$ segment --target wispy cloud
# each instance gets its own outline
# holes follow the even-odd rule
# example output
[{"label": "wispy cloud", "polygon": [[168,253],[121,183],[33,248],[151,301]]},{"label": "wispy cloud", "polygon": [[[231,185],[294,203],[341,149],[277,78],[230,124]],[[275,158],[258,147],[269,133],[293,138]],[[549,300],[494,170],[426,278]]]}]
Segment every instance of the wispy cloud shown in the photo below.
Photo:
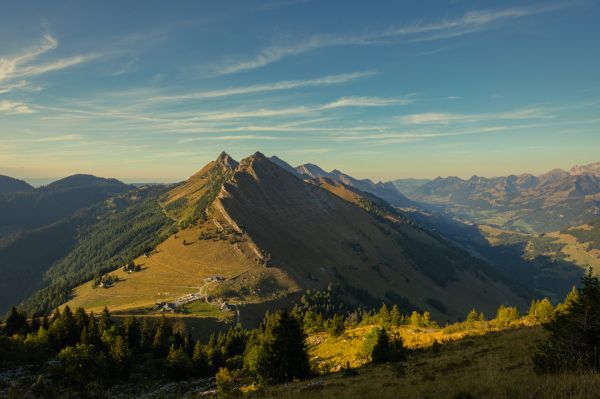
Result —
[{"label": "wispy cloud", "polygon": [[6,100],[0,100],[0,112],[19,114],[30,114],[36,111],[28,105],[23,103]]},{"label": "wispy cloud", "polygon": [[353,96],[351,97],[343,97],[322,107],[322,109],[329,109],[347,107],[376,107],[398,105],[404,105],[412,103],[414,101],[409,97],[397,99],[392,98],[372,97]]},{"label": "wispy cloud", "polygon": [[6,84],[2,82],[8,82],[25,77],[35,76],[72,67],[79,64],[87,62],[98,57],[98,54],[92,54],[80,55],[43,62],[37,62],[39,57],[49,52],[58,48],[58,41],[53,37],[49,35],[44,35],[41,42],[18,55],[10,56],[4,56],[0,58],[0,83],[4,84],[0,87],[0,91],[6,91],[25,86],[26,82],[22,80],[18,82],[14,82]]},{"label": "wispy cloud", "polygon": [[275,91],[287,90],[305,87],[325,86],[329,85],[340,84],[373,75],[377,72],[371,71],[363,71],[351,73],[330,75],[318,78],[303,80],[291,80],[272,83],[244,86],[205,91],[201,91],[182,94],[155,96],[149,99],[150,102],[173,101],[179,101],[214,98]]},{"label": "wispy cloud", "polygon": [[502,21],[506,21],[554,11],[575,5],[571,1],[562,3],[544,4],[525,7],[515,7],[493,10],[477,10],[468,12],[460,17],[453,19],[446,19],[429,23],[416,23],[409,25],[391,27],[384,31],[361,33],[363,34],[315,35],[298,42],[291,44],[269,46],[251,58],[217,66],[214,70],[216,74],[230,74],[260,68],[288,57],[297,55],[323,48],[336,46],[377,44],[396,41],[400,39],[409,42],[442,40],[465,35],[487,29]]},{"label": "wispy cloud", "polygon": [[185,138],[178,140],[178,144],[184,144],[199,141],[227,141],[260,140],[281,140],[281,137],[268,136],[258,135],[244,134],[246,135],[233,135],[211,136],[196,137],[190,138]]},{"label": "wispy cloud", "polygon": [[54,136],[42,137],[35,140],[35,141],[40,142],[77,142],[83,139],[82,138],[81,136],[76,134],[69,134],[67,135],[62,135]]},{"label": "wispy cloud", "polygon": [[485,121],[500,120],[517,120],[550,118],[551,116],[543,110],[539,108],[531,108],[508,112],[492,113],[475,113],[471,114],[449,113],[445,113],[431,112],[406,115],[399,118],[400,121],[409,124],[439,124],[462,123],[473,123]]}]

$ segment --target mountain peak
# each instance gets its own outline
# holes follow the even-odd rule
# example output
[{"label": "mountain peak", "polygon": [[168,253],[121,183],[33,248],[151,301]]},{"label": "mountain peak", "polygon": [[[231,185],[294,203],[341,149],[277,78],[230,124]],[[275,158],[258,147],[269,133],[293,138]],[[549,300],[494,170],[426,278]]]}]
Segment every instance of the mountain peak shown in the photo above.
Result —
[{"label": "mountain peak", "polygon": [[318,166],[314,164],[310,163],[306,163],[297,167],[296,166],[296,171],[301,175],[307,175],[312,178],[324,177],[328,177],[330,174]]},{"label": "mountain peak", "polygon": [[233,159],[229,154],[224,151],[223,151],[216,160],[216,162],[222,165],[231,169],[233,169],[238,166],[238,162]]},{"label": "mountain peak", "polygon": [[575,175],[589,174],[593,175],[600,176],[600,162],[594,162],[596,163],[592,163],[585,165],[576,165],[570,169],[570,174]]}]

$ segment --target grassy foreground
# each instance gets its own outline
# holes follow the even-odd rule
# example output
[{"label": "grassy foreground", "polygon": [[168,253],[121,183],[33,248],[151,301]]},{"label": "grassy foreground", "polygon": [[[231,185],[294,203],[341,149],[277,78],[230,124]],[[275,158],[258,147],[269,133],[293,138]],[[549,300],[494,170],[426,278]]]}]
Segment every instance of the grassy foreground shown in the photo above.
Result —
[{"label": "grassy foreground", "polygon": [[[394,398],[456,398],[600,398],[600,373],[580,374],[537,375],[533,371],[530,357],[538,343],[546,337],[546,332],[540,327],[523,327],[476,336],[468,336],[462,339],[443,343],[437,351],[426,347],[415,350],[409,358],[403,370],[393,365],[368,365],[354,369],[357,374],[342,371],[306,381],[296,382],[286,385],[266,387],[264,391],[250,396],[272,398],[315,398],[326,399],[371,398],[375,399]],[[325,348],[318,346],[311,348],[311,355],[324,352]]]}]

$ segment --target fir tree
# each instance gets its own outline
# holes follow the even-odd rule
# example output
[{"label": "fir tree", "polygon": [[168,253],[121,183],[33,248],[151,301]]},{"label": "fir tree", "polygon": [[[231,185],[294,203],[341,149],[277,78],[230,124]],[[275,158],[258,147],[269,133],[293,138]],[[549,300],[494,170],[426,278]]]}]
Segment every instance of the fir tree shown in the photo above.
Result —
[{"label": "fir tree", "polygon": [[304,331],[298,320],[290,316],[287,310],[279,310],[264,320],[264,331],[249,348],[246,353],[246,363],[257,376],[260,381],[271,383],[290,381],[295,378],[304,378],[309,375],[310,369]]},{"label": "fir tree", "polygon": [[554,319],[544,327],[550,332],[549,340],[539,346],[537,351],[533,358],[535,370],[539,372],[552,372],[594,370],[600,370],[600,282],[598,277],[593,276],[591,268],[582,281],[582,287],[577,296],[572,296],[567,306],[555,315]]},{"label": "fir tree", "polygon": [[5,324],[5,329],[6,335],[11,336],[15,334],[25,334],[29,331],[29,326],[27,322],[26,316],[18,311],[15,306],[12,306],[10,311],[6,319]]}]

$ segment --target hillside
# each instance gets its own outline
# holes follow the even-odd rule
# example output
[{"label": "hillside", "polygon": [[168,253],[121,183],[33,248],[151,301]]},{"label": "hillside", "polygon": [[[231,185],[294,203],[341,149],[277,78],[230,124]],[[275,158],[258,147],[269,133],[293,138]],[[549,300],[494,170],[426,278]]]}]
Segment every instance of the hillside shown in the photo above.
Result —
[{"label": "hillside", "polygon": [[[547,336],[541,327],[514,329],[461,339],[443,344],[434,351],[430,346],[435,333],[422,332],[408,335],[429,343],[422,349],[411,353],[403,370],[391,364],[362,366],[351,372],[340,372],[318,377],[310,380],[275,386],[266,387],[260,394],[247,396],[251,398],[257,397],[282,399],[323,398],[335,399],[370,398],[443,398],[453,399],[460,398],[546,398],[551,399],[596,397],[600,384],[600,378],[597,373],[581,374],[540,375],[533,372],[531,357],[537,344]],[[331,358],[332,364],[343,359],[336,354],[343,347],[360,345],[365,332],[356,329],[348,331],[347,337],[337,339],[323,336],[310,338],[310,352],[313,357],[335,354]],[[325,363],[329,358],[323,357]]]},{"label": "hillside", "polygon": [[474,176],[467,180],[456,177],[437,178],[423,185],[412,192],[408,197],[433,209],[445,212],[463,220],[480,224],[487,224],[505,229],[529,233],[533,232],[542,233],[583,224],[600,214],[600,176],[593,165],[574,168],[571,172],[555,169],[539,176],[528,174],[489,178]]},{"label": "hillside", "polygon": [[22,180],[16,179],[8,176],[0,175],[0,194],[16,192],[20,192],[32,190],[34,188],[26,182]]},{"label": "hillside", "polygon": [[72,215],[75,211],[103,201],[114,195],[130,190],[132,187],[114,179],[108,179],[87,175],[75,175],[57,181],[45,186],[22,192],[5,193],[0,195],[0,237],[22,231],[52,224]]},{"label": "hillside", "polygon": [[[327,287],[332,282],[345,288],[349,302],[398,302],[407,307],[429,309],[439,320],[453,320],[464,315],[475,302],[484,311],[493,312],[501,302],[524,306],[526,300],[515,292],[503,278],[489,266],[411,222],[384,202],[336,180],[330,180],[329,188],[310,179],[305,180],[257,153],[237,163],[225,154],[161,197],[160,203],[166,213],[179,224],[180,230],[154,248],[153,252],[134,261],[142,267],[142,271],[130,274],[114,269],[121,281],[106,289],[94,289],[91,282],[77,288],[69,305],[98,309],[105,305],[116,310],[148,311],[156,301],[172,301],[186,294],[195,293],[202,299],[209,295],[214,305],[224,301],[239,304],[244,316],[256,304],[280,303],[302,289]],[[265,308],[256,315],[261,318]]]},{"label": "hillside", "polygon": [[152,245],[155,240],[161,240],[161,230],[170,227],[170,222],[156,202],[157,197],[164,192],[164,188],[157,186],[141,188],[121,194],[87,208],[79,210],[70,216],[50,225],[26,231],[0,239],[0,312],[5,312],[11,305],[24,301],[20,306],[29,312],[47,312],[64,302],[72,288],[142,253],[147,245]]}]

